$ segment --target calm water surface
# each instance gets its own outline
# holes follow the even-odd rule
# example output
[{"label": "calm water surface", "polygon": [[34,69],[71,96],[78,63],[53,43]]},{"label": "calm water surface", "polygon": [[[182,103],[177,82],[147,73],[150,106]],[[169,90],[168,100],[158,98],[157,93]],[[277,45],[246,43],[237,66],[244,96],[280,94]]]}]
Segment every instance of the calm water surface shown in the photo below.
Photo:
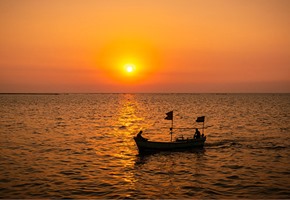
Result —
[{"label": "calm water surface", "polygon": [[[70,94],[68,95],[0,95],[0,198],[7,198],[179,198],[290,198],[290,94],[230,94],[226,95],[206,94]],[[205,149],[193,152],[160,153],[147,156],[139,156],[136,146],[132,138],[140,129],[144,131],[143,136],[153,140],[170,140],[169,129],[171,121],[164,120],[165,113],[174,109],[174,126],[178,128],[189,127],[187,128],[200,127],[195,121],[197,116],[205,115],[207,140]],[[174,137],[180,136],[191,137],[194,131],[190,129],[176,129]]]}]

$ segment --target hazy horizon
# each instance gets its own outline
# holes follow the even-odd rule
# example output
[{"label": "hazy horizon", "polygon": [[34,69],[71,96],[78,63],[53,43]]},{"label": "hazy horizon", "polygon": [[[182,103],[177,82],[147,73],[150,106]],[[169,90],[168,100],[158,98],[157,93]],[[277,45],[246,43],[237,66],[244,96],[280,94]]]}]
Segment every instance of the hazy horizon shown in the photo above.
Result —
[{"label": "hazy horizon", "polygon": [[261,95],[266,94],[264,95],[273,94],[290,94],[289,92],[254,92],[256,93],[252,92],[199,92],[201,93],[195,92],[1,92],[0,95],[75,95],[80,95],[84,94],[85,95],[104,94],[166,94],[180,94],[199,95],[246,95]]},{"label": "hazy horizon", "polygon": [[9,93],[130,93],[134,92],[145,93],[250,93],[290,93],[290,1],[284,0],[254,0],[250,1],[238,0],[234,1],[228,0],[217,1],[213,0],[195,0],[191,1],[157,0],[139,1],[129,0],[83,1],[55,0],[47,1],[25,0],[21,1],[11,0],[1,0],[0,5],[0,24],[1,28],[0,37],[0,93]]}]

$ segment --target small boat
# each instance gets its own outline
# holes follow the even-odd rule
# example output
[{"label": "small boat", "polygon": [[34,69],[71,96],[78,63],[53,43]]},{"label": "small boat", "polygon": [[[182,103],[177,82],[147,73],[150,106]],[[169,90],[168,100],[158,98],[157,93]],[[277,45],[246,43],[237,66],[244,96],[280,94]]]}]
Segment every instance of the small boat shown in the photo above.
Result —
[{"label": "small boat", "polygon": [[[150,141],[146,138],[142,137],[142,131],[139,132],[134,138],[140,154],[156,152],[165,151],[182,151],[195,149],[199,148],[203,148],[204,144],[206,140],[206,136],[204,134],[200,135],[200,133],[197,128],[194,137],[190,138],[183,138],[183,136],[178,138],[174,141],[172,141],[173,125],[173,111],[166,113],[168,116],[164,119],[168,120],[172,120],[172,127],[170,128],[171,140],[170,142],[162,142]],[[203,116],[197,118],[196,122],[203,122],[203,130],[204,128],[204,121],[205,117]]]},{"label": "small boat", "polygon": [[134,139],[138,148],[140,154],[153,152],[166,151],[181,151],[194,149],[199,148],[203,148],[204,144],[206,140],[206,136],[202,137],[198,139],[176,139],[176,141],[172,142],[156,142],[147,140],[146,138],[135,136]]}]

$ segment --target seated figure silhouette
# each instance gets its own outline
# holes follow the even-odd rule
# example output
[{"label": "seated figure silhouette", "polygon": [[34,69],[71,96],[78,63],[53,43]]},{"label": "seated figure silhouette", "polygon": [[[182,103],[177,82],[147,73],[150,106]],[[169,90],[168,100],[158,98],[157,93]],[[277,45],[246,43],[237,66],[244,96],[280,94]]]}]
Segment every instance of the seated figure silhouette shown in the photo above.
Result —
[{"label": "seated figure silhouette", "polygon": [[142,130],[137,134],[137,138],[141,140],[142,141],[146,141],[149,140],[143,137],[142,136],[142,132],[143,134]]},{"label": "seated figure silhouette", "polygon": [[196,131],[194,137],[196,139],[200,139],[201,135],[198,129],[196,127]]}]

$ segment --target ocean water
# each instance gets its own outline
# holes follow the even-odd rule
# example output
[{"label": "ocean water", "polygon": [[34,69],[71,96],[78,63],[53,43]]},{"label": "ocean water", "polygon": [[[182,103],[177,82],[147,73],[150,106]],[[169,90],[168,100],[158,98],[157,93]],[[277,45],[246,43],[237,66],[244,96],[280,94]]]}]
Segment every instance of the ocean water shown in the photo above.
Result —
[{"label": "ocean water", "polygon": [[[0,95],[0,198],[130,198],[134,199],[145,198],[265,198],[290,198],[290,94],[61,94],[59,95]],[[186,128],[202,127],[194,121],[199,116],[205,115],[205,133],[207,140],[204,149],[191,152],[163,152],[145,156],[138,155],[138,151],[133,139],[139,130],[143,130],[143,136],[151,140],[170,141],[169,128],[172,122],[164,119],[165,113],[174,109],[174,137],[180,136],[191,137],[195,130]]]}]

